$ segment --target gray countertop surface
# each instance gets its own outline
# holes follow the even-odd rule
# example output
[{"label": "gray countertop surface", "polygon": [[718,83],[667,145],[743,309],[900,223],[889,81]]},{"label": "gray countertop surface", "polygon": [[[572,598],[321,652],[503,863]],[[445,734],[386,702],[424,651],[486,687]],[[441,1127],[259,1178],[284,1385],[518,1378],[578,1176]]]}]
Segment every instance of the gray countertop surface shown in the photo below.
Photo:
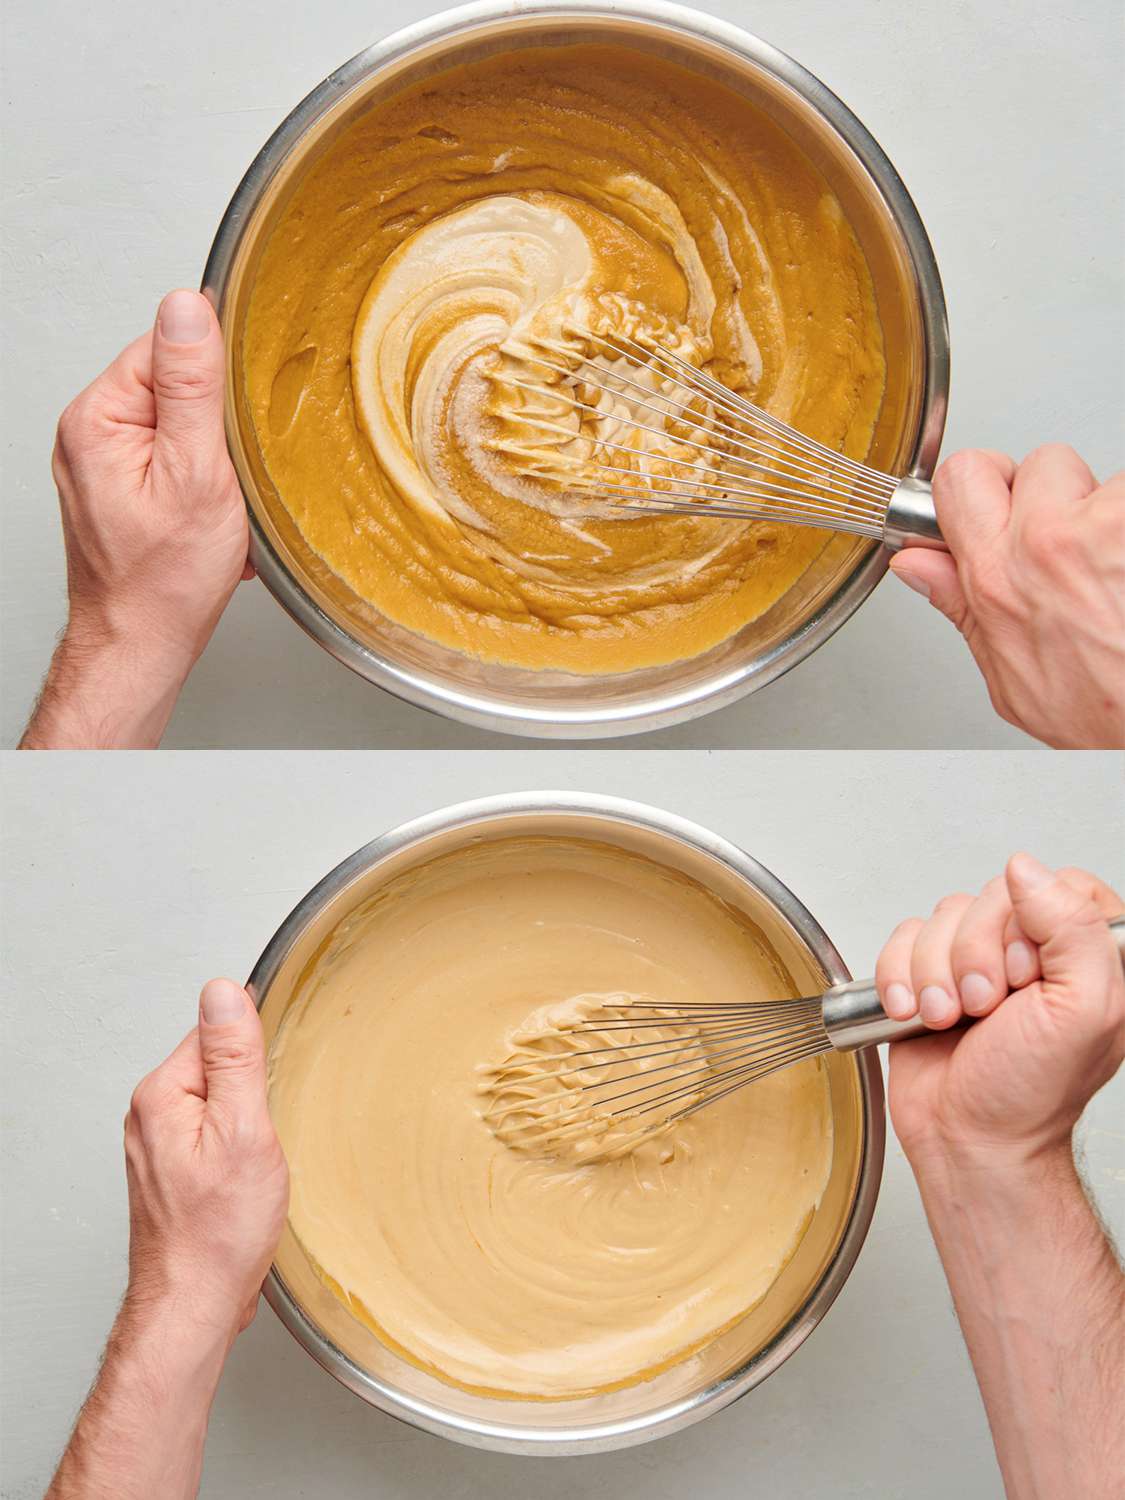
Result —
[{"label": "gray countertop surface", "polygon": [[[154,6],[141,0],[69,7],[63,28],[56,5],[10,0],[5,10],[4,295],[3,744],[16,741],[64,617],[64,567],[49,461],[55,421],[64,404],[153,318],[159,297],[174,284],[197,284],[214,230],[241,174],[274,126],[321,77],[372,40],[437,8],[420,0],[338,0],[284,8],[258,0]],[[914,196],[932,237],[950,305],[954,377],[945,452],[967,445],[1001,447],[1019,456],[1046,440],[1072,441],[1102,475],[1122,463],[1123,219],[1120,162],[1123,36],[1115,0],[1082,0],[1063,11],[1043,0],[857,0],[843,7],[832,0],[714,0],[704,8],[755,31],[800,60],[849,103],[885,148]],[[996,717],[961,640],[924,602],[890,579],[828,645],[779,683],[723,712],[646,740],[649,747],[990,747],[1027,743]],[[300,633],[257,582],[242,587],[186,690],[167,737],[169,747],[510,747],[511,741],[453,725],[386,697],[333,662]]]},{"label": "gray countertop surface", "polygon": [[[891,925],[954,889],[979,887],[1020,846],[1055,864],[1082,863],[1121,886],[1124,876],[1119,756],[1054,756],[1048,780],[1043,755],[639,754],[587,752],[360,756],[326,754],[0,757],[7,812],[2,854],[6,981],[2,1045],[3,1497],[28,1500],[40,1496],[93,1374],[125,1280],[127,1227],[120,1124],[133,1086],[193,1024],[200,984],[218,972],[244,977],[278,923],[316,880],[360,844],[402,820],[464,798],[520,788],[578,788],[634,797],[690,817],[738,842],[791,887],[823,924],[856,975],[868,973]],[[866,1246],[838,1301],[801,1349],[757,1391],[709,1421],[651,1446],[602,1457],[534,1460],[479,1454],[409,1429],[369,1408],[320,1371],[265,1308],[236,1346],[215,1405],[202,1494],[208,1499],[551,1500],[743,1500],[743,1496],[984,1500],[1001,1494],[983,1412],[909,1169],[892,1137],[880,1199]],[[1104,1218],[1119,1238],[1125,1229],[1125,1073],[1095,1099],[1081,1132],[1086,1175]]]}]

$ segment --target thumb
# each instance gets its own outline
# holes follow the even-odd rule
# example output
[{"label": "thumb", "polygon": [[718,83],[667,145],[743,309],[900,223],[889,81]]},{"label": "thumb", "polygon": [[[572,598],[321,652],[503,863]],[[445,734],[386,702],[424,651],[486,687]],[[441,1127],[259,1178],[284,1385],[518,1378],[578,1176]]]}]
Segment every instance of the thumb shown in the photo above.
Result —
[{"label": "thumb", "polygon": [[156,419],[154,460],[173,464],[180,474],[186,467],[202,475],[226,452],[223,422],[225,355],[221,330],[208,300],[198,292],[182,289],[167,294],[160,306],[153,334],[152,377]]},{"label": "thumb", "polygon": [[956,563],[951,555],[926,548],[914,547],[904,549],[895,555],[890,562],[891,571],[905,584],[928,599],[931,604],[950,620],[959,631],[963,631],[968,615],[968,604],[959,579]]},{"label": "thumb", "polygon": [[200,999],[199,1038],[208,1110],[215,1109],[233,1121],[255,1118],[265,1106],[266,1077],[263,1036],[258,1014],[246,991],[232,980],[220,978],[209,981],[203,988]]},{"label": "thumb", "polygon": [[1107,956],[1113,949],[1105,918],[1089,891],[1078,887],[1024,852],[1013,856],[1006,868],[1006,881],[1015,916],[1024,934],[1039,946],[1039,961],[1044,980],[1073,989],[1104,975]]}]

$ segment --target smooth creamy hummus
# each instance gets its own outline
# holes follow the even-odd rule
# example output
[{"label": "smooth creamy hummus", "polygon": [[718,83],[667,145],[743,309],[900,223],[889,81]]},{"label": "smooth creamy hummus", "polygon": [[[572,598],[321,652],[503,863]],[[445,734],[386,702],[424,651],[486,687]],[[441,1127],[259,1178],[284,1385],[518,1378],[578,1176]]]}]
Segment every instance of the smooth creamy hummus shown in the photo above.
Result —
[{"label": "smooth creamy hummus", "polygon": [[[668,63],[613,48],[568,47],[509,53],[451,71],[379,103],[334,143],[299,184],[272,233],[257,271],[241,347],[247,401],[266,468],[305,541],[358,596],[401,625],[471,655],[526,667],[602,674],[672,661],[708,648],[771,607],[824,547],[824,533],[764,523],[587,512],[511,456],[532,431],[522,424],[525,340],[580,327],[654,338],[816,438],[859,459],[866,456],[885,384],[882,342],[868,266],[827,182],[778,126],[741,96]],[[628,432],[629,402],[608,403],[598,439]]]},{"label": "smooth creamy hummus", "polygon": [[506,1396],[564,1399],[644,1379],[703,1346],[762,1299],[800,1242],[829,1176],[832,1138],[827,1075],[818,1062],[806,1062],[745,1089],[619,1154],[586,1161],[569,1148],[556,1153],[508,1143],[490,1122],[489,1065],[561,1029],[575,1009],[632,998],[647,1003],[754,999],[792,993],[791,981],[757,931],[693,883],[650,862],[592,843],[514,838],[445,857],[388,885],[341,923],[307,969],[271,1047],[268,1098],[291,1171],[290,1226],[328,1287],[390,1346],[446,1381]]}]

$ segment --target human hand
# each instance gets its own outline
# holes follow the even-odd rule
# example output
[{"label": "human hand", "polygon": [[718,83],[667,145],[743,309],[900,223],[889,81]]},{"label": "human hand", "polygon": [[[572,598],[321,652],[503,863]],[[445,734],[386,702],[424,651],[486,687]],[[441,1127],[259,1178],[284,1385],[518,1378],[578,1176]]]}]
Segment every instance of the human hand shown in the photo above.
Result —
[{"label": "human hand", "polygon": [[136,1088],[124,1126],[130,1213],[129,1284],[100,1368],[47,1494],[49,1500],[82,1500],[107,1494],[125,1500],[190,1500],[198,1494],[210,1410],[231,1343],[253,1317],[259,1291],[284,1223],[288,1196],[288,1170],[267,1111],[264,1050],[260,1021],[245,991],[230,980],[217,979],[203,987],[198,1024],[168,1058]]},{"label": "human hand", "polygon": [[1073,748],[1125,746],[1125,470],[1100,486],[1074,449],[1053,444],[1036,449],[1018,467],[1007,455],[971,449],[953,455],[939,467],[932,482],[936,512],[951,554],[916,547],[903,549],[891,561],[891,569],[907,584],[923,594],[961,631],[984,677],[994,708],[1005,720],[1050,745]]},{"label": "human hand", "polygon": [[67,628],[24,743],[30,747],[151,745],[158,742],[179,691],[211,635],[240,577],[249,577],[247,513],[225,443],[223,418],[225,365],[222,334],[210,304],[198,293],[179,289],[162,300],[154,329],[134,341],[62,414],[51,468],[59,491],[67,563],[69,610]]},{"label": "human hand", "polygon": [[169,1308],[189,1326],[232,1338],[252,1320],[261,1286],[283,1228],[288,1202],[288,1172],[267,1108],[264,1048],[259,1018],[246,992],[232,981],[217,978],[202,989],[199,1022],[164,1063],[138,1084],[124,1125],[130,1209],[130,1263],[127,1305]]},{"label": "human hand", "polygon": [[[1125,1056],[1125,984],[1120,957],[1105,921],[1122,910],[1121,898],[1093,876],[1078,870],[1051,872],[1028,854],[1020,854],[975,898],[962,893],[945,898],[928,921],[913,918],[896,928],[876,964],[876,984],[887,1014],[904,1020],[918,1012],[937,1035],[891,1045],[889,1104],[895,1129],[913,1165],[934,1154],[993,1159],[1030,1159],[1060,1147],[1068,1151],[1071,1133],[1088,1099],[1112,1076]],[[964,1015],[977,1019],[971,1027],[951,1032]]]}]

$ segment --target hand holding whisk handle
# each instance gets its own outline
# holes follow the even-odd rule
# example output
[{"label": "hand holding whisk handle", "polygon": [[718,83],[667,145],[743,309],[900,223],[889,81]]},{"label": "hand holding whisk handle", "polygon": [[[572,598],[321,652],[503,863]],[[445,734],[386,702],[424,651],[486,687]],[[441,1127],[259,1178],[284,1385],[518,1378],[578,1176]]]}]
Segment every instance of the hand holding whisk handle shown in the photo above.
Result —
[{"label": "hand holding whisk handle", "polygon": [[[899,1020],[887,1015],[874,979],[840,984],[818,996],[780,1001],[668,1004],[622,997],[566,1027],[565,1048],[540,1055],[520,1054],[488,1072],[489,1122],[516,1149],[555,1151],[578,1138],[590,1160],[601,1134],[617,1154],[756,1081],[796,1063],[832,1052],[847,1052],[878,1043],[906,1041],[933,1032],[920,1012]],[[1109,931],[1125,966],[1125,916],[1108,921]]]}]

